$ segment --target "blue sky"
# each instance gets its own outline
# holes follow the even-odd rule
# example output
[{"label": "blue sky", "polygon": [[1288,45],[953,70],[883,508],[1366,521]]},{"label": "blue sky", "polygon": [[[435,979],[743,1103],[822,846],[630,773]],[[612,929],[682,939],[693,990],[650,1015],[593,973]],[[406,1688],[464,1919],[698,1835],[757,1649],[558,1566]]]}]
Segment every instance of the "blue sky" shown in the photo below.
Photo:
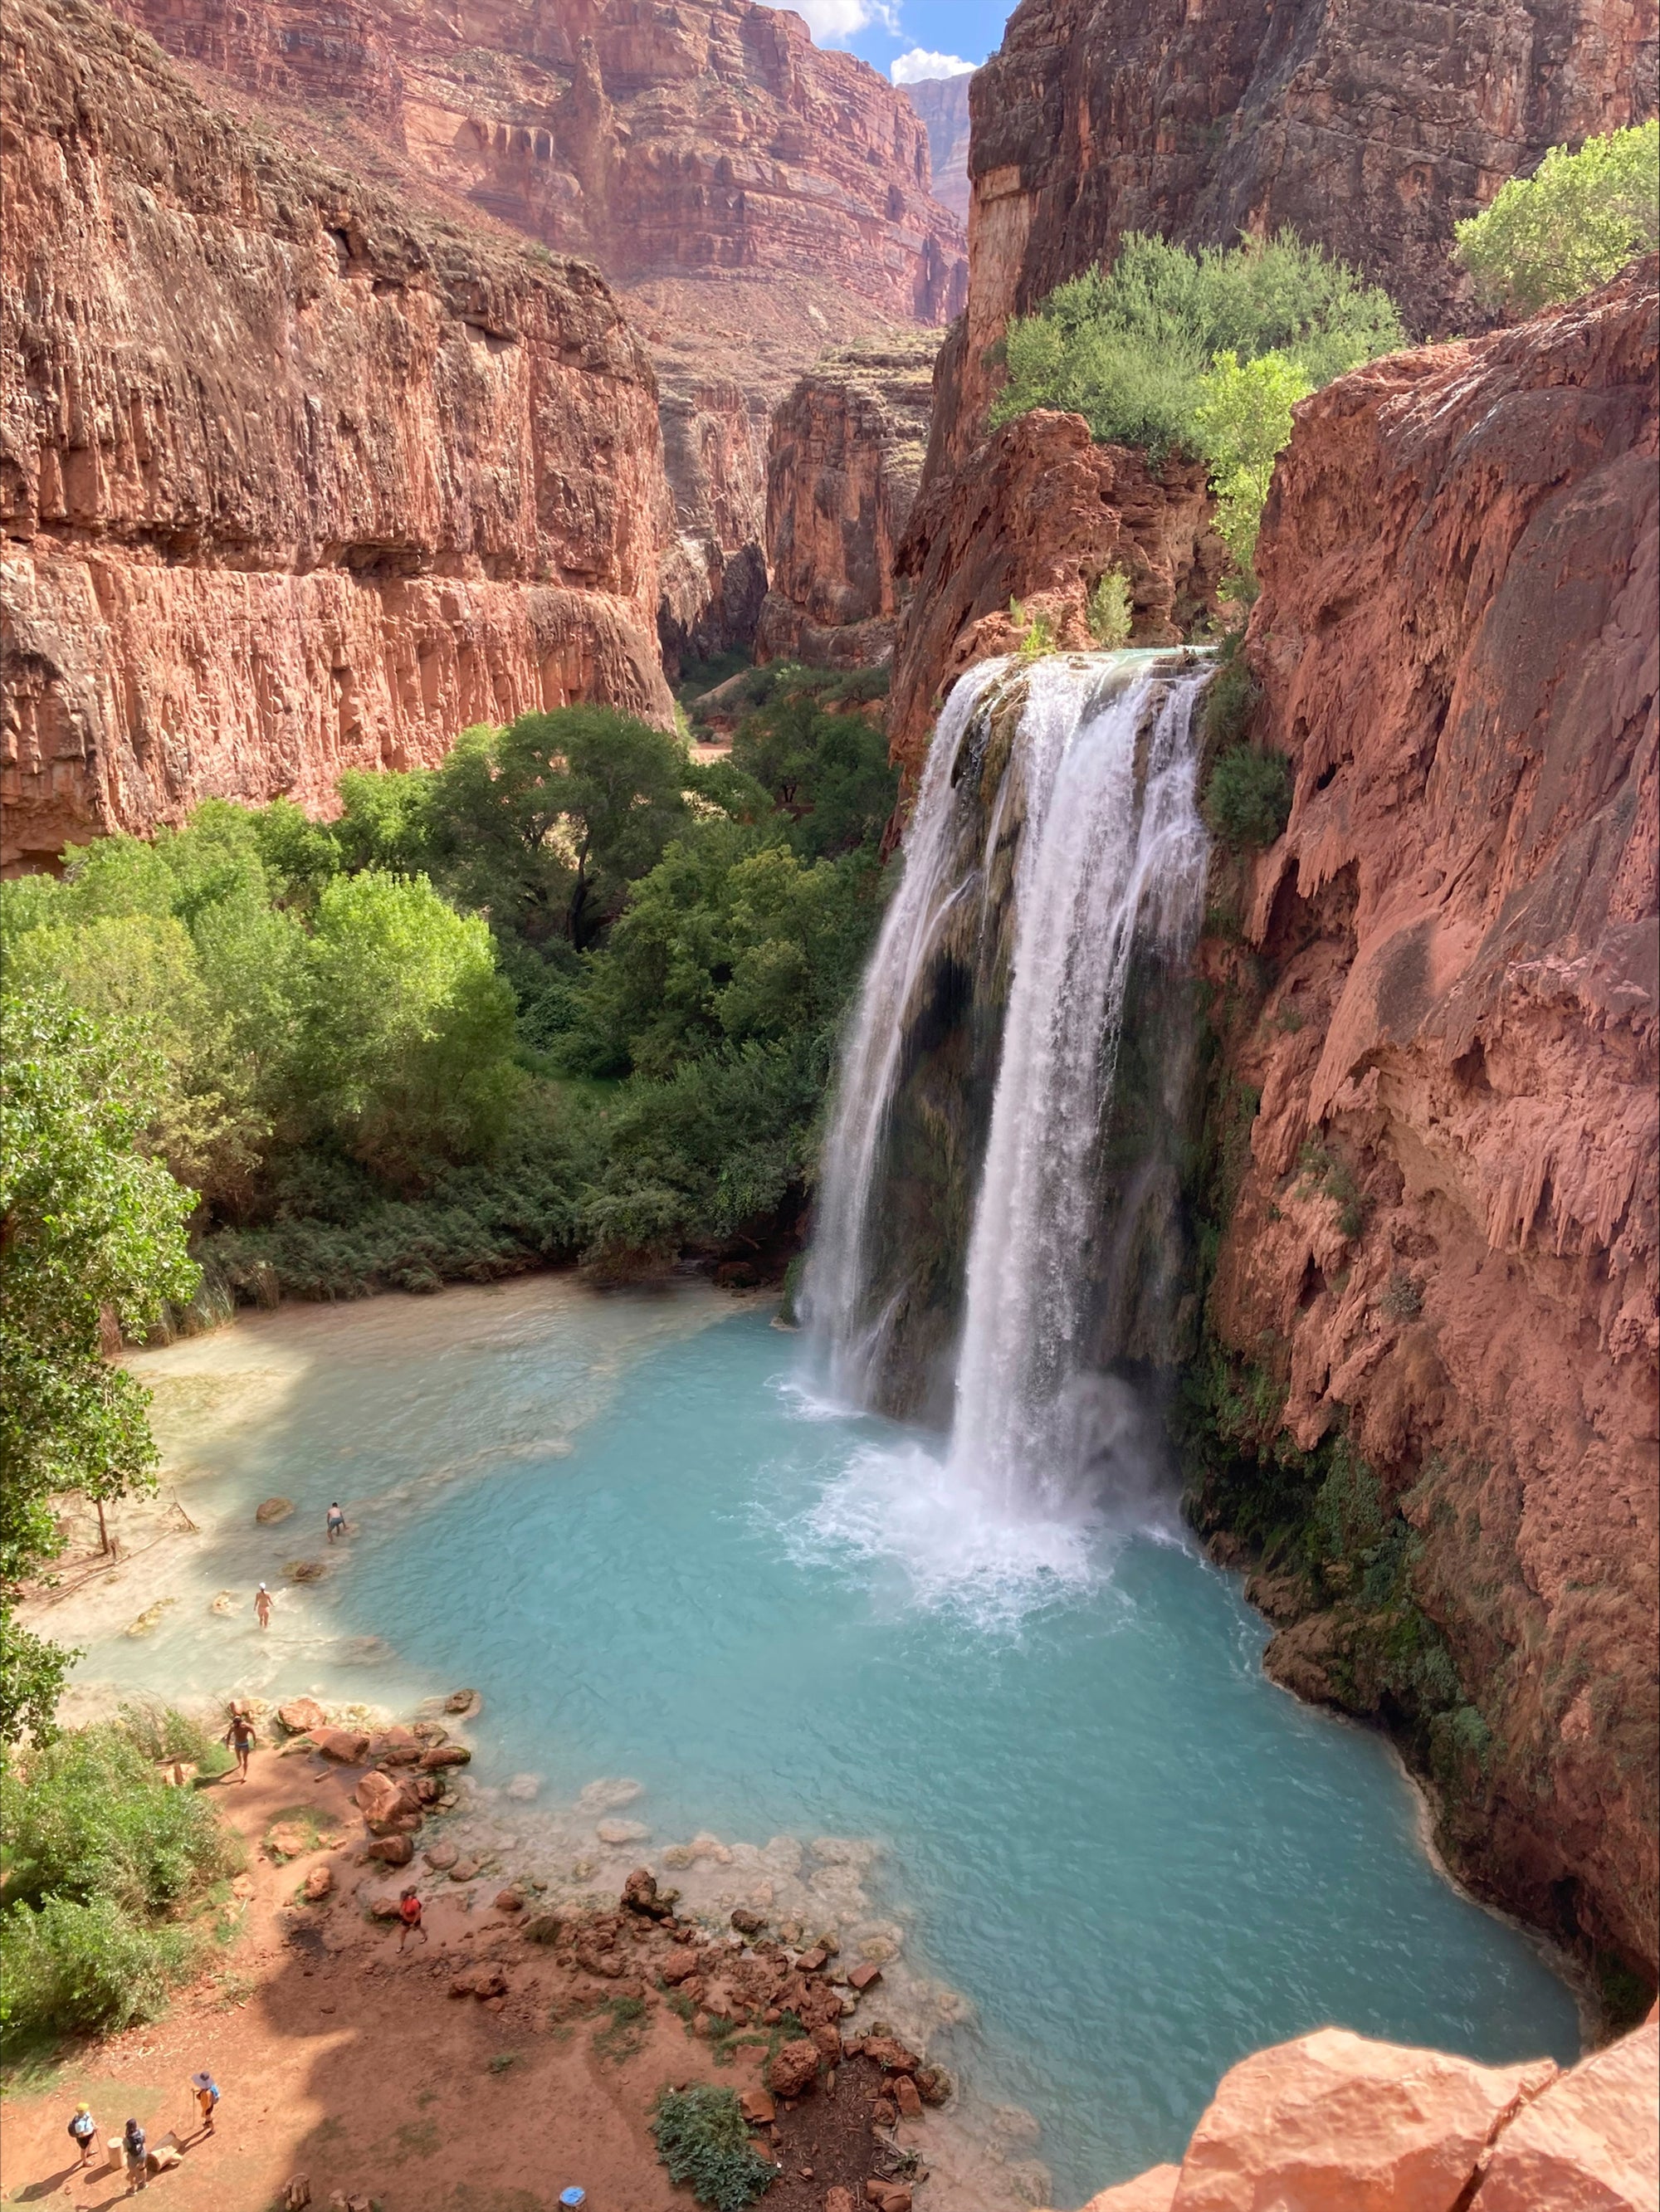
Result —
[{"label": "blue sky", "polygon": [[889,75],[897,58],[908,58],[901,76],[946,75],[952,72],[928,58],[935,56],[977,65],[999,45],[1012,0],[781,0],[806,19],[819,46],[848,49]]}]

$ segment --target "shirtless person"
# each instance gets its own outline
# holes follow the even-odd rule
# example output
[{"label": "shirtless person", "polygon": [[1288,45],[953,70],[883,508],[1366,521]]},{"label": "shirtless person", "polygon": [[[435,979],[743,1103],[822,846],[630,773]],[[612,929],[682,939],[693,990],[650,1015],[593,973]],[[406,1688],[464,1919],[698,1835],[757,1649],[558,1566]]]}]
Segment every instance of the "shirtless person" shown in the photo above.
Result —
[{"label": "shirtless person", "polygon": [[259,1627],[263,1630],[268,1629],[272,1608],[272,1601],[266,1587],[262,1582],[258,1587],[254,1603],[254,1607]]},{"label": "shirtless person", "polygon": [[331,1543],[347,1532],[346,1516],[342,1508],[337,1501],[329,1506],[326,1516],[327,1540]]},{"label": "shirtless person", "polygon": [[223,1741],[234,1751],[238,1765],[240,1780],[247,1783],[249,1759],[257,1739],[253,1723],[250,1717],[238,1705],[233,1705],[229,1728]]}]

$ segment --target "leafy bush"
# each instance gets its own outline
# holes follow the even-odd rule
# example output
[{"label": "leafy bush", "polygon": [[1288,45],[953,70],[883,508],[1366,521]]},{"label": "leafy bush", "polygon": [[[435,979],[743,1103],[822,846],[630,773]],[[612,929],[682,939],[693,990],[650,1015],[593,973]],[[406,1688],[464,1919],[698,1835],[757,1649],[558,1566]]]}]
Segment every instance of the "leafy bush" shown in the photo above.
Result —
[{"label": "leafy bush", "polygon": [[200,1758],[211,1749],[203,1733],[178,1716],[130,1713],[121,1720],[64,1735],[0,1770],[0,1835],[6,1862],[5,1909],[0,1915],[0,1978],[7,2027],[27,2034],[112,2029],[158,2013],[168,1990],[192,1969],[202,1936],[186,1920],[212,1885],[240,1864],[240,1847],[204,1797],[161,1783],[153,1756]]},{"label": "leafy bush", "polygon": [[1090,597],[1087,610],[1088,626],[1095,645],[1104,649],[1119,648],[1129,643],[1133,617],[1133,599],[1128,579],[1120,568],[1110,569],[1099,579]]},{"label": "leafy bush", "polygon": [[1548,150],[1532,178],[1507,180],[1487,210],[1456,225],[1455,255],[1470,274],[1483,303],[1512,315],[1526,315],[1548,305],[1570,301],[1613,277],[1634,256],[1660,246],[1660,122],[1654,121],[1586,141],[1577,154],[1560,146]]},{"label": "leafy bush", "polygon": [[1156,467],[1174,450],[1209,460],[1220,499],[1224,533],[1245,574],[1274,456],[1289,436],[1293,401],[1404,340],[1404,331],[1389,295],[1286,230],[1274,240],[1194,252],[1136,233],[1125,238],[1115,262],[1059,287],[1031,316],[1014,319],[1003,343],[1007,380],[991,411],[994,426],[1041,406],[1081,413],[1097,440],[1143,447]]},{"label": "leafy bush", "polygon": [[1214,836],[1233,850],[1264,847],[1275,842],[1285,828],[1292,805],[1292,785],[1289,764],[1281,754],[1257,750],[1248,745],[1236,745],[1220,753],[1213,769],[1201,805],[1205,818]]},{"label": "leafy bush", "polygon": [[1222,750],[1244,742],[1262,693],[1244,654],[1245,631],[1241,627],[1227,632],[1218,655],[1215,673],[1206,688],[1203,708],[1203,731],[1206,751],[1213,759]]},{"label": "leafy bush", "polygon": [[765,2192],[775,2177],[774,2166],[753,2150],[735,2092],[707,2085],[695,2085],[683,2090],[664,2088],[654,2102],[651,2124],[660,2158],[674,2184],[689,2184],[697,2202],[721,2212],[741,2212]]}]

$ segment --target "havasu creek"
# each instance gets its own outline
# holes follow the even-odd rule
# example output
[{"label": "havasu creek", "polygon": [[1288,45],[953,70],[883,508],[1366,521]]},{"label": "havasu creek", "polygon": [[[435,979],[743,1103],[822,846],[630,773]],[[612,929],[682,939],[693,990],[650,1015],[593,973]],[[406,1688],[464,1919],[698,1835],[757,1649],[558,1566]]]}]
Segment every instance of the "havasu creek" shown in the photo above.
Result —
[{"label": "havasu creek", "polygon": [[1212,8],[1103,0],[885,9],[544,0],[453,11],[356,0],[324,37],[292,0],[17,0],[6,18],[0,1112],[0,2203],[105,2207],[143,2185],[186,2212],[1660,2212],[1660,838],[1656,830],[1660,140],[1651,15],[1605,6]]}]

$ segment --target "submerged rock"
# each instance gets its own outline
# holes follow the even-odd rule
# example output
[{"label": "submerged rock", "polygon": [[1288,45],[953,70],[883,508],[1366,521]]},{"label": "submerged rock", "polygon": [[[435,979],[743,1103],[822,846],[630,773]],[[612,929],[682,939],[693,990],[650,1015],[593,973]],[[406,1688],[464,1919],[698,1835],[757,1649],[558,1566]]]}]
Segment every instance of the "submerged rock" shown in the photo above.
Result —
[{"label": "submerged rock", "polygon": [[292,1500],[281,1497],[272,1497],[263,1501],[256,1507],[254,1517],[257,1524],[264,1526],[274,1525],[292,1515],[295,1509]]}]

